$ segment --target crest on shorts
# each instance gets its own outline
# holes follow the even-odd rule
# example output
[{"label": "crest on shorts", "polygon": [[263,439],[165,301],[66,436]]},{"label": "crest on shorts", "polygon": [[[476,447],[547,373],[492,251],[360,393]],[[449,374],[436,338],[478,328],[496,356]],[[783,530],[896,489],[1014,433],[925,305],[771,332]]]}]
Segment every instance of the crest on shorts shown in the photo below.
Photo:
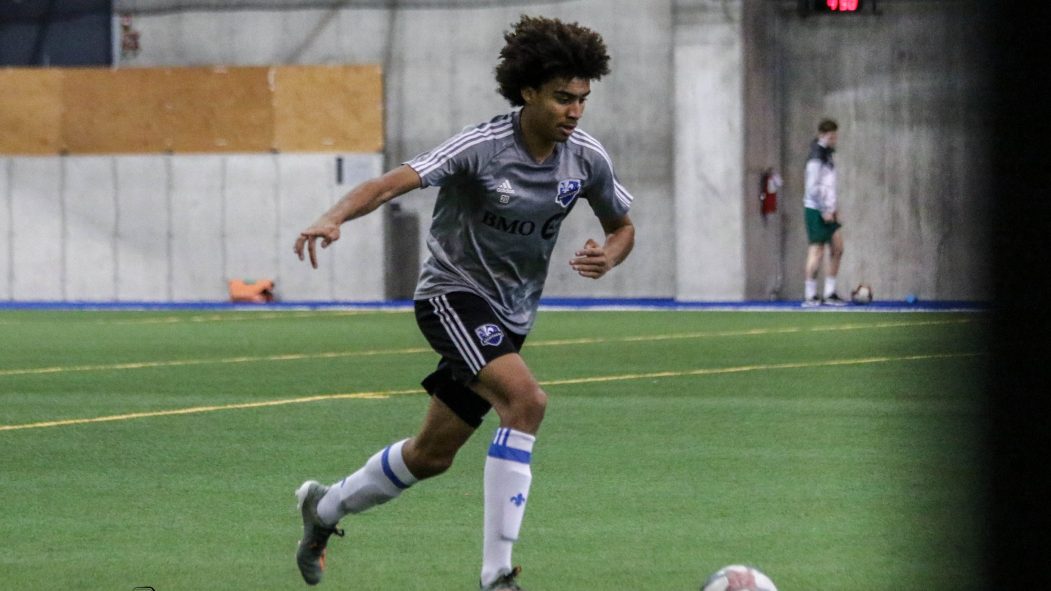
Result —
[{"label": "crest on shorts", "polygon": [[504,333],[500,327],[490,323],[479,326],[474,331],[482,344],[488,346],[499,346],[504,337]]},{"label": "crest on shorts", "polygon": [[581,180],[577,179],[560,180],[558,187],[558,191],[556,197],[556,202],[565,209],[576,199],[581,189],[582,185]]}]

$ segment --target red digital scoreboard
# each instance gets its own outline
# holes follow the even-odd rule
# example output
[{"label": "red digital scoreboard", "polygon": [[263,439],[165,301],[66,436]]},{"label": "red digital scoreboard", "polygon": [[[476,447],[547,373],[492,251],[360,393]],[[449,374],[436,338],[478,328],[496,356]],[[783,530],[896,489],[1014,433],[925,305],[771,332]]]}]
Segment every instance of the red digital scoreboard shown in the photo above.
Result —
[{"label": "red digital scoreboard", "polygon": [[855,12],[860,9],[861,0],[826,0],[817,3],[823,4],[826,9],[831,12]]},{"label": "red digital scoreboard", "polygon": [[841,14],[860,13],[865,7],[866,2],[863,0],[810,0],[806,2],[807,8],[807,12],[814,13]]}]

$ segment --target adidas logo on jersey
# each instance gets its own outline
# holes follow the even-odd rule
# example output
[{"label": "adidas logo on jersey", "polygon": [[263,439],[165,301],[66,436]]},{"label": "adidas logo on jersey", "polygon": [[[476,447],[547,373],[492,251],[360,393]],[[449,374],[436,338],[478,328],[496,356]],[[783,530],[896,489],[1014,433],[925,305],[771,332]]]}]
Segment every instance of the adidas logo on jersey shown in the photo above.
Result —
[{"label": "adidas logo on jersey", "polygon": [[497,187],[496,191],[500,193],[509,194],[514,194],[515,191],[508,180],[504,179],[501,184]]}]

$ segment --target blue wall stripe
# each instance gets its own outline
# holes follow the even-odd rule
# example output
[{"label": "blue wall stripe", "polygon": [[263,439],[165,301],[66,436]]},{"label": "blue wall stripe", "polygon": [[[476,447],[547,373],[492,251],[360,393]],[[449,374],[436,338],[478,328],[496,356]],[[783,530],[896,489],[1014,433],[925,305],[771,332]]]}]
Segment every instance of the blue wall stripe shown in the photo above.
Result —
[{"label": "blue wall stripe", "polygon": [[[802,309],[799,301],[729,301],[717,302],[678,301],[668,298],[545,298],[541,300],[541,308],[651,310],[792,311],[823,312],[857,312],[988,311],[992,309],[991,302],[961,301],[931,301],[921,300],[914,303],[891,300],[876,301],[867,305],[851,305],[843,307],[822,307]],[[412,310],[413,302],[409,300],[365,301],[288,301],[265,304],[236,304],[224,301],[186,301],[168,302],[146,301],[59,301],[8,300],[0,302],[0,310],[135,310],[158,311],[181,310],[314,310],[337,309],[388,310]]]}]

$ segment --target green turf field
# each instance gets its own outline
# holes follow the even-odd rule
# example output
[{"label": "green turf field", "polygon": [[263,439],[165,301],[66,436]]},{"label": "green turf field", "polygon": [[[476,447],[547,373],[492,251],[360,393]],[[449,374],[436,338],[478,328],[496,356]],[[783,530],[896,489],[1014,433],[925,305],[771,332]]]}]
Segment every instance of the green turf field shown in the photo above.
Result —
[{"label": "green turf field", "polygon": [[[987,317],[980,313],[545,312],[523,352],[551,398],[534,454],[531,502],[515,557],[529,591],[696,591],[706,574],[727,563],[758,564],[784,590],[978,589],[981,575],[981,427]],[[413,434],[427,403],[417,384],[436,362],[408,312],[57,312],[5,311],[0,320],[0,590],[128,590],[148,584],[158,591],[230,589],[305,589],[292,559],[300,531],[293,490],[306,478],[338,481],[384,445]],[[348,536],[332,542],[323,589],[452,591],[476,589],[480,563],[483,461],[496,418],[490,416],[447,474],[416,486],[388,505],[343,522]]]}]

